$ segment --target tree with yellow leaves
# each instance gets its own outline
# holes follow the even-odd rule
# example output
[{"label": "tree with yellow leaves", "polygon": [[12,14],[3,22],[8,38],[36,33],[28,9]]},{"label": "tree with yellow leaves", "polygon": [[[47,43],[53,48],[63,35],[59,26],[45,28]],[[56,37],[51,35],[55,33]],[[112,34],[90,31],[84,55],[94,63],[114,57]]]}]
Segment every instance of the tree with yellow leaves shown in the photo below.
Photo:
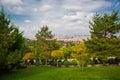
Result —
[{"label": "tree with yellow leaves", "polygon": [[55,59],[57,63],[57,68],[58,66],[58,62],[60,58],[61,60],[64,56],[63,52],[60,50],[54,50],[53,52],[52,50],[51,56]]},{"label": "tree with yellow leaves", "polygon": [[81,42],[77,44],[73,47],[73,53],[71,54],[71,58],[72,57],[78,60],[79,63],[78,64],[79,66],[80,64],[83,72],[83,68],[85,64],[88,59],[88,54],[86,52],[86,47],[84,43],[82,42]]},{"label": "tree with yellow leaves", "polygon": [[33,60],[35,57],[34,53],[30,52],[29,52],[25,54],[23,58],[24,62],[25,61],[29,59]]}]

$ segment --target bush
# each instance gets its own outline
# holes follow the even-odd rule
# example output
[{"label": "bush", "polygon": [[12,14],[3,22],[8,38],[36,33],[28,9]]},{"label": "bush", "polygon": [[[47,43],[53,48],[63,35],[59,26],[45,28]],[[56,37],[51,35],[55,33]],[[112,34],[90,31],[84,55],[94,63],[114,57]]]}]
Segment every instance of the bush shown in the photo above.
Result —
[{"label": "bush", "polygon": [[63,63],[64,66],[69,67],[70,63],[66,58]]},{"label": "bush", "polygon": [[57,66],[57,62],[53,60],[52,60],[48,63],[52,66]]},{"label": "bush", "polygon": [[16,69],[22,69],[27,68],[27,66],[22,64],[21,64],[17,66],[16,65]]},{"label": "bush", "polygon": [[61,67],[62,65],[62,61],[60,59],[58,62],[58,67]]},{"label": "bush", "polygon": [[[45,61],[46,63],[45,59],[41,59],[41,65],[45,65]],[[39,58],[38,61],[39,63]]]},{"label": "bush", "polygon": [[76,60],[72,60],[71,62],[71,66],[72,65],[76,66],[77,65],[77,61]]},{"label": "bush", "polygon": [[92,60],[88,60],[88,64],[90,65],[94,65],[96,63]]},{"label": "bush", "polygon": [[119,63],[119,59],[118,58],[112,59],[112,58],[108,60],[109,65],[110,64],[114,64],[118,65]]}]

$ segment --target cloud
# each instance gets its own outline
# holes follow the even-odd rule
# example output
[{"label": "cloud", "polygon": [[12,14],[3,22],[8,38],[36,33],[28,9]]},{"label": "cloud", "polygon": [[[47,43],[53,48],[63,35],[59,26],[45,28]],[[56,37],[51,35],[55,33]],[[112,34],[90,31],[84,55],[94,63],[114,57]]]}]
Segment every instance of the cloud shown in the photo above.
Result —
[{"label": "cloud", "polygon": [[40,28],[33,26],[28,25],[30,26],[25,25],[27,26],[24,26],[18,28],[22,31],[24,31],[24,36],[27,38],[35,38],[36,31]]},{"label": "cloud", "polygon": [[40,7],[36,8],[34,8],[35,13],[36,12],[41,11],[47,11],[53,8],[52,7],[52,6],[46,4]]},{"label": "cloud", "polygon": [[25,23],[30,23],[32,21],[30,20],[24,20]]},{"label": "cloud", "polygon": [[23,14],[24,10],[24,8],[20,6],[16,6],[12,8],[9,8],[9,10],[14,12],[16,14]]},{"label": "cloud", "polygon": [[23,4],[24,6],[23,0],[1,0],[0,3],[0,5],[4,6],[5,9],[9,12],[13,14],[13,13],[18,14],[23,14],[24,12],[24,8]]},{"label": "cloud", "polygon": [[111,2],[110,2],[103,0],[66,0],[65,5],[64,3],[63,8],[68,10],[75,11],[73,10],[86,11],[94,11],[98,9],[99,10],[101,8],[107,7],[111,6]]},{"label": "cloud", "polygon": [[15,5],[22,4],[22,0],[1,0],[1,3],[4,5]]},{"label": "cloud", "polygon": [[63,5],[63,8],[69,10],[81,10],[83,8],[81,6],[71,5]]},{"label": "cloud", "polygon": [[87,20],[87,22],[92,19],[93,15],[94,17],[94,12],[83,12],[79,11],[77,12],[73,15],[64,15],[63,17],[64,21],[73,21],[71,22],[83,21]]},{"label": "cloud", "polygon": [[[14,18],[14,22],[19,26],[21,31],[24,31],[24,36],[29,37],[33,37],[33,39],[35,34],[36,34],[40,27],[41,27],[44,25],[48,25],[48,26],[53,33],[57,35],[67,35],[69,36],[83,34],[90,34],[89,31],[89,21],[93,19],[92,18],[96,12],[102,12],[100,11],[104,10],[108,11],[105,9],[112,7],[112,3],[111,1],[103,0],[0,0],[1,1],[0,4],[2,4],[4,5],[6,10],[12,15],[12,18]],[[120,6],[118,5],[120,4],[116,4],[116,7]]]}]

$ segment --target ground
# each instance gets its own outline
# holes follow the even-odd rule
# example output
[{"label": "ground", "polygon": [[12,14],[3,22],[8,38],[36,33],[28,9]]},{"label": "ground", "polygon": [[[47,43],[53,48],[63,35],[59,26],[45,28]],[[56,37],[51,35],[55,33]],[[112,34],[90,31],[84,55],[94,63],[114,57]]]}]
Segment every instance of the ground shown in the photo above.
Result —
[{"label": "ground", "polygon": [[0,80],[120,80],[120,66],[105,66],[93,67],[85,68],[83,72],[82,72],[80,68],[76,67],[68,68],[62,68],[52,67],[41,66],[37,67],[29,67],[25,69],[14,70],[12,73],[5,74],[0,76]]}]

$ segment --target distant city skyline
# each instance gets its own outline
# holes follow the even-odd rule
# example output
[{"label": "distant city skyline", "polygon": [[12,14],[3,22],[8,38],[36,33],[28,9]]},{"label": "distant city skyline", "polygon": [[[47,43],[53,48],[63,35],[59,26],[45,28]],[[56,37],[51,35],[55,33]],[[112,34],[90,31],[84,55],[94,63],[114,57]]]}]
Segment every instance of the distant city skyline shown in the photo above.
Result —
[{"label": "distant city skyline", "polygon": [[47,25],[52,32],[54,34],[57,36],[68,36],[70,37],[78,35],[90,35],[89,22],[90,21],[91,21],[96,12],[100,14],[101,15],[105,13],[110,13],[114,10],[119,11],[119,17],[120,15],[120,0],[0,0],[0,7],[4,6],[5,11],[11,18],[13,23],[19,27],[20,31],[23,31],[26,38],[35,38],[35,35],[38,31],[42,27]]}]

